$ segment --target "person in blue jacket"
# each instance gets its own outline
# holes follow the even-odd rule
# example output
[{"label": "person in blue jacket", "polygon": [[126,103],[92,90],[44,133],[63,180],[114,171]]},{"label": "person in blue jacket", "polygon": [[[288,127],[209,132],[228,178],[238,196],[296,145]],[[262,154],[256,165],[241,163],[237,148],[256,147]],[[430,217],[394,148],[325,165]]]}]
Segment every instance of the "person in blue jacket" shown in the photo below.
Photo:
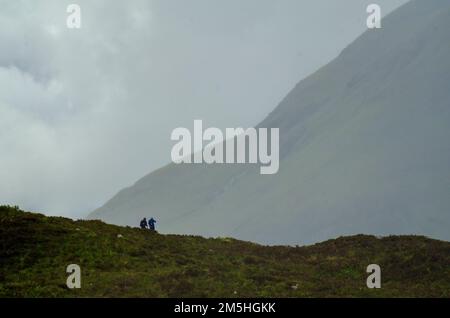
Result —
[{"label": "person in blue jacket", "polygon": [[156,220],[155,220],[151,217],[148,221],[148,226],[150,230],[155,231],[155,226]]},{"label": "person in blue jacket", "polygon": [[147,227],[147,221],[145,217],[144,217],[142,221],[141,219],[140,225],[141,229],[146,229]]}]

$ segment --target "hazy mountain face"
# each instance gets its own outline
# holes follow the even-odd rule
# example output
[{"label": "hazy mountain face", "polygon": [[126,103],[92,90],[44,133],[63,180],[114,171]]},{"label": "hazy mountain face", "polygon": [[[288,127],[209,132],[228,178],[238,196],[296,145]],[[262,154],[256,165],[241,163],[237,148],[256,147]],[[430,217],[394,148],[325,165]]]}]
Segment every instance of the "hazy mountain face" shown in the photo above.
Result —
[{"label": "hazy mountain face", "polygon": [[271,244],[289,243],[294,244],[310,243],[341,235],[360,233],[375,234],[423,234],[436,238],[450,240],[450,116],[450,2],[437,1],[412,1],[385,18],[382,30],[369,30],[342,52],[338,58],[298,84],[274,111],[258,127],[280,127],[280,146],[281,160],[278,174],[271,176],[260,176],[258,167],[246,165],[169,165],[144,177],[133,186],[123,190],[103,206],[91,214],[89,218],[100,218],[112,223],[136,225],[142,216],[155,216],[161,232],[189,233],[214,236],[230,236]]},{"label": "hazy mountain face", "polygon": [[[20,206],[28,210],[43,211],[48,214],[79,218],[101,205],[123,187],[133,183],[144,175],[170,162],[171,132],[177,126],[189,127],[196,118],[218,128],[255,125],[265,117],[296,83],[332,59],[365,28],[366,6],[374,0],[314,0],[244,0],[170,0],[95,0],[24,0],[18,1],[0,0],[0,150],[0,203]],[[81,28],[68,28],[66,23],[74,18],[66,9],[74,4],[80,6]],[[409,0],[376,0],[386,14]]]}]

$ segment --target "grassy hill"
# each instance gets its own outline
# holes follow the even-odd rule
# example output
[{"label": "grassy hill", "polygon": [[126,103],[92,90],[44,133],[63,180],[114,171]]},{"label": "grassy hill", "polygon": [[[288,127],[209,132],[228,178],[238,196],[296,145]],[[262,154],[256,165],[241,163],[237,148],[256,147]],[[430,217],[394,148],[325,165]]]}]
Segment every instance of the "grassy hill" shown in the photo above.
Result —
[{"label": "grassy hill", "polygon": [[[162,235],[145,230],[109,225],[99,221],[73,221],[69,219],[25,212],[13,207],[0,207],[0,296],[7,297],[247,297],[328,297],[332,296],[381,297],[415,296],[436,297],[450,297],[450,243],[417,236],[395,236],[380,238],[363,235],[344,237],[305,247],[289,247],[283,246],[269,247],[227,238],[208,239],[192,236]],[[382,288],[375,290],[366,288],[366,266],[371,263],[380,264],[382,271]],[[82,273],[82,289],[70,290],[66,287],[66,266],[73,263],[80,265]]]}]

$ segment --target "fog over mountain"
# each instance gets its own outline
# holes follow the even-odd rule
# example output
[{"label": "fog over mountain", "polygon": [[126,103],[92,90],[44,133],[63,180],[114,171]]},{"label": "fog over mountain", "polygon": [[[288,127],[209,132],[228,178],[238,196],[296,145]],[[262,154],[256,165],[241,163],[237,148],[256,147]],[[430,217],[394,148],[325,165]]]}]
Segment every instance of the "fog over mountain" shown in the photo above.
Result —
[{"label": "fog over mountain", "polygon": [[112,223],[135,225],[143,215],[157,217],[160,232],[186,233],[213,236],[232,236],[242,239],[272,244],[301,244],[319,241],[338,236],[358,233],[377,234],[421,234],[440,239],[450,240],[450,40],[450,1],[411,1],[385,18],[382,30],[368,30],[341,53],[336,59],[299,83],[258,127],[279,127],[281,160],[279,174],[266,176],[259,175],[259,167],[252,165],[218,165],[170,164],[145,176],[132,186],[121,191],[103,206],[92,213],[89,218],[99,218]]},{"label": "fog over mountain", "polygon": [[[170,162],[171,132],[176,127],[190,125],[194,119],[202,118],[206,124],[218,127],[252,126],[263,120],[295,84],[334,58],[365,29],[366,7],[373,0],[284,0],[280,1],[266,0],[132,0],[40,0],[0,0],[0,150],[0,204],[18,205],[25,210],[40,211],[47,214],[80,218],[100,206],[125,186],[131,185],[144,175]],[[81,7],[81,29],[66,28],[67,6],[74,3]],[[408,0],[378,0],[383,16]]]}]

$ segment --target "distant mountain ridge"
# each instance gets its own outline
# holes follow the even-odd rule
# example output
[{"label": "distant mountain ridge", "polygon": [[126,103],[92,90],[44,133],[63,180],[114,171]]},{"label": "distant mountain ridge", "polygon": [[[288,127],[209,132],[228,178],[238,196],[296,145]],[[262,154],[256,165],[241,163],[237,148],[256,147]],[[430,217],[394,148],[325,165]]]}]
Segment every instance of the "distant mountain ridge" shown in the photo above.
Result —
[{"label": "distant mountain ridge", "polygon": [[333,61],[299,83],[280,104],[258,127],[280,127],[280,171],[274,176],[261,176],[257,167],[249,165],[169,165],[147,175],[131,187],[122,190],[104,205],[90,214],[88,218],[98,218],[112,223],[134,225],[144,216],[156,216],[163,232],[198,234],[206,236],[233,236],[241,239],[271,244],[303,244],[356,233],[379,234],[419,234],[446,240],[450,240],[450,115],[450,1],[417,1],[406,3],[383,20],[383,28],[379,30],[368,30],[348,47]]}]

